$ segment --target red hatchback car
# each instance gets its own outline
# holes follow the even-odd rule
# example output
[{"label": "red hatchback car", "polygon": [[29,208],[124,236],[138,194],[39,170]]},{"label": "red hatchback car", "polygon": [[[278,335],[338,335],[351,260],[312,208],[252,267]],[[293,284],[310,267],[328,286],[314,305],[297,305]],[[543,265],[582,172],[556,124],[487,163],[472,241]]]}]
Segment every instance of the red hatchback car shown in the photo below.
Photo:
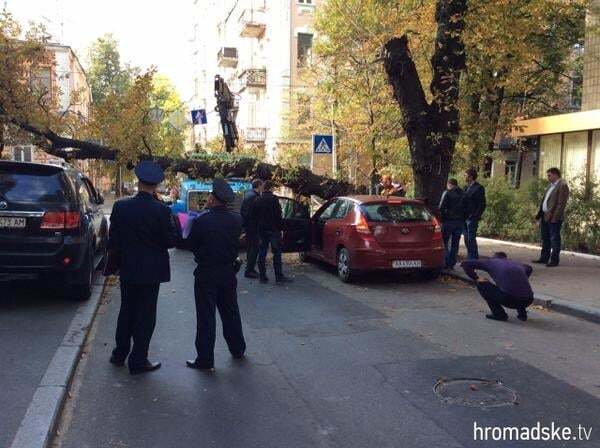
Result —
[{"label": "red hatchback car", "polygon": [[287,224],[283,243],[284,251],[289,252],[297,251],[304,245],[303,257],[314,258],[336,266],[338,275],[342,281],[349,282],[357,273],[376,270],[389,270],[422,271],[430,277],[437,277],[443,268],[443,245],[440,223],[421,201],[393,197],[371,196],[350,196],[335,198],[324,204],[307,223],[299,217],[285,220]]}]

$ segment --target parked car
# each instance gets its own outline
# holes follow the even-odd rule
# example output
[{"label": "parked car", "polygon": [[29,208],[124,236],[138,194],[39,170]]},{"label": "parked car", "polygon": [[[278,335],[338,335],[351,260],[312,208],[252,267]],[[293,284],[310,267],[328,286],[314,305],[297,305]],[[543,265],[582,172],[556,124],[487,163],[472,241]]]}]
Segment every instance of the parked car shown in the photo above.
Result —
[{"label": "parked car", "polygon": [[59,166],[20,162],[0,161],[0,281],[36,280],[45,285],[60,287],[66,295],[74,299],[84,300],[90,297],[94,269],[101,259],[106,247],[108,225],[102,209],[103,197],[97,193],[90,180],[81,172],[69,166]]},{"label": "parked car", "polygon": [[440,223],[422,202],[398,197],[366,196],[337,197],[322,205],[309,220],[300,215],[284,219],[283,248],[285,252],[302,252],[303,258],[314,258],[335,266],[340,279],[345,282],[351,281],[358,273],[376,270],[419,271],[432,278],[439,275],[443,267],[443,246]]}]

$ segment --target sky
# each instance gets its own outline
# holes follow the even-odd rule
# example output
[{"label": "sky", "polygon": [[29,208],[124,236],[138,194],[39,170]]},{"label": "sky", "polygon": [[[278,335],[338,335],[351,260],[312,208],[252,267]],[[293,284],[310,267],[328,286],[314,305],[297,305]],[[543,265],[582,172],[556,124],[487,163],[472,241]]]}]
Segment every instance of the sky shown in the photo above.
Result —
[{"label": "sky", "polygon": [[193,0],[173,0],[169,2],[156,0],[0,0],[7,5],[8,9],[23,25],[31,21],[43,23],[52,35],[52,41],[73,47],[84,67],[88,45],[103,33],[113,33],[118,41],[122,60],[143,68],[153,65],[172,80],[184,101],[188,100],[193,92],[193,75],[190,71],[190,38],[192,34],[192,22],[191,15]]}]

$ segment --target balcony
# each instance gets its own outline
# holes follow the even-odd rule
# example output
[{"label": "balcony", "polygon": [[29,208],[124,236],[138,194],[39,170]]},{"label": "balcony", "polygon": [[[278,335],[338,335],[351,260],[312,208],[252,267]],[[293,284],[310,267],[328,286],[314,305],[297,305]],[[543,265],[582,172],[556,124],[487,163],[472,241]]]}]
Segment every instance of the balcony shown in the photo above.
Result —
[{"label": "balcony", "polygon": [[246,142],[253,143],[264,143],[266,139],[267,128],[246,128],[244,134]]},{"label": "balcony", "polygon": [[266,23],[263,11],[255,9],[245,9],[240,16],[238,21],[240,25],[240,37],[257,38],[261,38],[265,34],[266,28]]},{"label": "balcony", "polygon": [[219,66],[233,68],[237,67],[238,61],[238,53],[237,48],[233,47],[222,47],[219,51],[217,56],[218,64]]},{"label": "balcony", "polygon": [[247,69],[242,72],[239,77],[240,83],[240,92],[249,87],[254,87],[265,88],[267,79],[266,78],[266,69],[262,68],[263,69],[250,68],[252,69]]}]

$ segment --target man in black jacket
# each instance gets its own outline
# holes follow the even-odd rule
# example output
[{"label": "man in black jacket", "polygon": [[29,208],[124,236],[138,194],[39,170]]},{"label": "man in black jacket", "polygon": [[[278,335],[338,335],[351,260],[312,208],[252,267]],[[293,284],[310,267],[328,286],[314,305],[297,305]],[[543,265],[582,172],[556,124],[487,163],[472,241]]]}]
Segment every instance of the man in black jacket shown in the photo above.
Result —
[{"label": "man in black jacket", "polygon": [[193,220],[190,233],[186,240],[186,244],[194,254],[197,267],[194,272],[195,278],[194,288],[197,319],[196,347],[197,358],[187,361],[187,367],[203,370],[214,369],[214,349],[216,334],[216,320],[215,313],[218,308],[222,323],[223,334],[231,354],[235,359],[243,359],[246,348],[237,298],[237,284],[235,263],[238,256],[239,242],[242,226],[241,216],[227,209],[227,204],[233,202],[235,198],[234,192],[226,181],[216,177],[213,182],[213,188],[206,205],[206,210]]},{"label": "man in black jacket", "polygon": [[486,208],[486,203],[485,190],[483,186],[477,182],[478,173],[473,167],[465,171],[465,180],[467,185],[464,194],[465,218],[464,234],[465,244],[467,249],[469,260],[479,259],[477,240],[477,233],[479,222]]},{"label": "man in black jacket", "polygon": [[242,202],[240,211],[243,221],[243,226],[246,236],[247,256],[245,274],[245,278],[258,278],[259,276],[255,269],[258,254],[259,240],[257,224],[256,220],[251,219],[250,213],[255,200],[260,196],[263,184],[262,180],[256,178],[252,183],[252,190],[247,191]]},{"label": "man in black jacket", "polygon": [[456,179],[449,179],[447,185],[447,189],[443,194],[439,206],[440,214],[442,222],[442,233],[445,250],[445,267],[448,269],[454,269],[459,248],[460,239],[463,231],[465,221],[464,218],[463,191],[458,187],[458,183]]},{"label": "man in black jacket", "polygon": [[273,255],[273,264],[277,284],[293,281],[282,273],[282,259],[281,236],[283,220],[282,219],[282,212],[278,197],[272,193],[273,184],[270,180],[263,183],[263,192],[261,196],[255,200],[250,213],[250,219],[257,224],[258,231],[260,242],[258,257],[258,263],[260,279],[260,283],[267,283],[268,279],[266,275],[266,257],[270,245]]},{"label": "man in black jacket", "polygon": [[[113,351],[109,362],[121,366],[127,357],[130,373],[135,374],[152,371],[160,368],[161,363],[151,363],[147,358],[150,341],[155,327],[157,302],[160,283],[170,282],[170,266],[168,249],[174,247],[176,240],[176,233],[172,224],[170,209],[154,198],[156,187],[165,179],[162,170],[155,162],[143,161],[136,166],[135,173],[139,180],[139,192],[136,196],[120,200],[115,203],[111,214],[108,249],[117,255],[119,268],[121,295],[121,303],[116,332],[116,347]],[[134,345],[131,350],[131,339]]]}]

